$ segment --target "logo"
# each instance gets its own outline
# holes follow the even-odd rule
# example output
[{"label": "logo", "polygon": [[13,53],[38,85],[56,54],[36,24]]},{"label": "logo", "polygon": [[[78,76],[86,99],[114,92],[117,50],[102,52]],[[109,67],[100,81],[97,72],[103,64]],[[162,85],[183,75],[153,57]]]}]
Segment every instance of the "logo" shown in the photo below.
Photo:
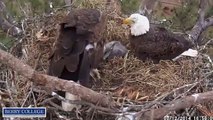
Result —
[{"label": "logo", "polygon": [[46,108],[44,107],[35,107],[31,108],[25,107],[3,107],[2,112],[2,116],[5,117],[46,117]]}]

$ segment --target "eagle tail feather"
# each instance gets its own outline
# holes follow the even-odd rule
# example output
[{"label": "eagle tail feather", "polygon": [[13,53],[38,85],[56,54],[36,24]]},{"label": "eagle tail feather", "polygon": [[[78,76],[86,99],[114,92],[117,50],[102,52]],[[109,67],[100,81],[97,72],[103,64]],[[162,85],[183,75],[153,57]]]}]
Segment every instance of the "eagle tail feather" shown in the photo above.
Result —
[{"label": "eagle tail feather", "polygon": [[183,52],[181,55],[184,56],[197,57],[198,53],[198,51],[197,50],[189,49],[188,50]]},{"label": "eagle tail feather", "polygon": [[185,51],[181,54],[173,59],[171,60],[175,61],[181,57],[186,56],[193,57],[197,57],[198,55],[198,51],[197,50],[189,49],[186,51]]}]

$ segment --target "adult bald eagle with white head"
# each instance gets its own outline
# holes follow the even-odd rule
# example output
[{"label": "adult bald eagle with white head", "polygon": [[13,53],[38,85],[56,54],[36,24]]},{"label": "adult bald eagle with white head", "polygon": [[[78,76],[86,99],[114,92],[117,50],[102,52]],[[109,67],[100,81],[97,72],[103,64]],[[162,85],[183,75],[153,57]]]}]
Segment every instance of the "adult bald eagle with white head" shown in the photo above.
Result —
[{"label": "adult bald eagle with white head", "polygon": [[136,14],[132,14],[129,18],[124,19],[123,23],[129,25],[130,25],[130,41],[131,45],[134,50],[135,54],[138,58],[142,60],[151,59],[156,63],[160,61],[161,60],[165,60],[169,59],[171,60],[179,57],[183,55],[194,57],[199,53],[195,50],[189,49],[192,47],[192,43],[184,38],[183,36],[177,35],[165,29],[165,28],[154,25],[150,25],[150,23],[147,17],[137,13],[134,13]]},{"label": "adult bald eagle with white head", "polygon": [[[97,67],[103,58],[104,41],[102,38],[103,34],[106,24],[106,18],[104,14],[98,10],[94,9],[77,9],[70,12],[59,24],[57,40],[52,53],[50,56],[50,63],[49,67],[48,74],[54,76],[67,80],[72,80],[79,83],[84,86],[88,86],[90,75],[91,70]],[[70,111],[77,106],[62,102],[62,108],[66,111]],[[78,100],[81,99],[77,96],[66,92],[65,97],[70,100]]]}]

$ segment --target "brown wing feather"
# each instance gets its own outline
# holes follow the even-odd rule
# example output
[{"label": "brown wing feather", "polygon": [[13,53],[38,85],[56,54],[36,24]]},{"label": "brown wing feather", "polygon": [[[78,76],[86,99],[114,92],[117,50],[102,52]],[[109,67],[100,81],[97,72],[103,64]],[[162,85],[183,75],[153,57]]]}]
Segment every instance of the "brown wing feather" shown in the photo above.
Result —
[{"label": "brown wing feather", "polygon": [[91,55],[91,59],[90,57],[91,61],[91,64],[92,68],[97,68],[99,64],[99,62],[100,64],[103,59],[104,54],[103,50],[104,52],[103,48],[104,44],[101,42],[97,42],[97,46],[96,47],[93,51]]},{"label": "brown wing feather", "polygon": [[170,32],[164,28],[157,27],[151,26],[150,31],[147,33],[143,35],[139,36],[131,36],[131,37],[130,41],[132,46],[134,46],[135,51],[136,55],[137,56],[141,59],[144,60],[148,58],[152,59],[155,61],[163,60],[168,59],[172,59],[179,55],[191,47],[191,43],[185,39],[181,36],[178,36]]},{"label": "brown wing feather", "polygon": [[103,35],[104,32],[106,28],[107,23],[107,19],[105,14],[103,12],[101,16],[103,16],[98,20],[100,21],[96,26],[94,29],[94,34],[92,35],[93,43],[96,43],[96,45],[93,53],[94,54],[90,56],[93,58],[90,58],[92,63],[91,64],[92,68],[97,68],[102,60],[103,60],[104,52],[104,47],[105,41]]},{"label": "brown wing feather", "polygon": [[90,57],[88,53],[89,52],[85,50],[83,54],[83,58],[81,64],[79,74],[79,78],[78,78],[81,85],[87,86],[89,81],[90,73],[89,75],[91,68],[91,63],[90,65],[91,60],[90,62]]},{"label": "brown wing feather", "polygon": [[60,66],[64,66],[64,64],[63,60],[57,61],[52,61],[55,59],[51,59],[50,62],[49,69],[48,70],[48,74],[51,75],[56,76],[60,76],[61,74],[61,70],[62,72],[64,68]]},{"label": "brown wing feather", "polygon": [[104,25],[103,23],[105,22],[102,15],[98,10],[92,9],[81,9],[79,10],[75,10],[66,17],[65,17],[64,21],[61,22],[58,36],[54,51],[50,58],[49,74],[55,76],[59,77],[63,79],[71,79],[75,81],[76,81],[80,78],[83,78],[88,79],[89,73],[90,70],[93,65],[94,60],[99,59],[103,57],[101,54],[103,51],[101,47],[104,47],[97,44],[98,51],[97,49],[94,53],[91,54],[95,54],[94,58],[93,58],[86,53],[85,52],[85,47],[89,44],[99,43],[103,44],[103,40],[101,38],[104,30],[102,30]]}]

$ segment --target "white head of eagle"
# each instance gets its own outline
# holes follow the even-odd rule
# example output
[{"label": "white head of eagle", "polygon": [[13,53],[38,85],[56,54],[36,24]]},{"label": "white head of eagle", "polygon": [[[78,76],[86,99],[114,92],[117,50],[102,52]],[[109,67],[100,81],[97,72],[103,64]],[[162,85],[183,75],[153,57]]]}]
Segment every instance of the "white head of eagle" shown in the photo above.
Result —
[{"label": "white head of eagle", "polygon": [[147,17],[139,14],[138,13],[134,13],[136,14],[132,14],[129,18],[126,18],[123,22],[123,23],[131,26],[131,35],[137,36],[147,33],[149,31],[150,27],[149,21]]}]

